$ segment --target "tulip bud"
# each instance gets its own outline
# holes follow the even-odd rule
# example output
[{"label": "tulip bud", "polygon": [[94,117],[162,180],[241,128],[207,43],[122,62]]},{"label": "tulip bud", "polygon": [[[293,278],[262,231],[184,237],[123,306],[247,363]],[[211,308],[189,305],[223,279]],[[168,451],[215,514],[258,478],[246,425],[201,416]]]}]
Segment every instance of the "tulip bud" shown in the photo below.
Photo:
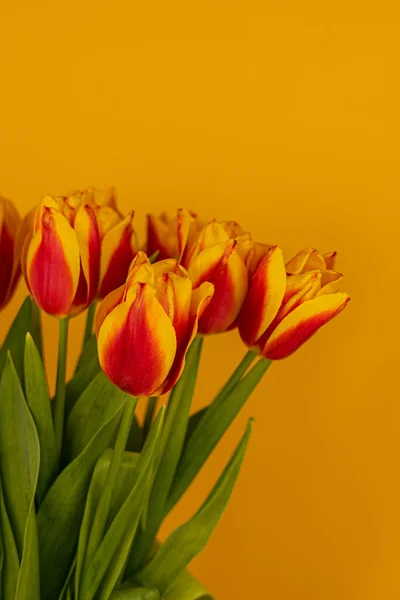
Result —
[{"label": "tulip bud", "polygon": [[96,328],[100,366],[111,381],[122,390],[136,396],[147,396],[166,393],[173,387],[183,371],[186,353],[198,330],[198,322],[213,294],[213,286],[206,282],[194,290],[186,270],[174,259],[164,260],[152,265],[144,252],[138,252],[132,262],[128,276],[124,285],[110,293],[101,303],[96,318]]},{"label": "tulip bud", "polygon": [[187,270],[195,288],[207,281],[212,283],[215,289],[213,297],[199,322],[199,332],[203,334],[220,333],[233,327],[247,292],[248,282],[248,275],[245,263],[248,252],[247,247],[249,234],[245,234],[239,224],[229,221],[204,223],[191,211],[180,209],[176,218],[172,219],[164,214],[160,217],[148,216],[148,252],[160,251],[161,257],[173,257],[179,260]]},{"label": "tulip bud", "polygon": [[17,241],[21,222],[21,219],[15,206],[10,200],[0,197],[0,309],[2,309],[10,300],[15,290],[20,274],[20,266],[19,261],[20,251],[20,247]]},{"label": "tulip bud", "polygon": [[[337,293],[337,283],[343,276],[327,268],[327,263],[324,257],[314,249],[303,250],[285,265],[281,249],[276,246],[270,249],[259,264],[251,281],[250,287],[239,318],[239,331],[243,341],[249,348],[257,349],[262,356],[271,360],[285,358],[294,352],[322,326],[342,311],[350,299],[346,293]],[[328,266],[333,266],[331,253],[328,257]]]},{"label": "tulip bud", "polygon": [[92,188],[88,188],[73,193],[92,208],[98,221],[101,241],[101,255],[100,278],[97,295],[100,299],[124,283],[131,263],[138,246],[137,236],[133,228],[133,222],[134,212],[125,217],[117,207],[115,188],[102,191]]},{"label": "tulip bud", "polygon": [[90,206],[81,203],[80,199],[75,196],[54,198],[50,196],[45,196],[36,211],[34,218],[29,214],[25,220],[26,226],[33,222],[33,227],[26,241],[23,253],[23,266],[28,286],[37,304],[47,313],[58,317],[73,316],[85,310],[94,299],[98,286],[100,262],[100,238],[98,224],[94,213]]}]

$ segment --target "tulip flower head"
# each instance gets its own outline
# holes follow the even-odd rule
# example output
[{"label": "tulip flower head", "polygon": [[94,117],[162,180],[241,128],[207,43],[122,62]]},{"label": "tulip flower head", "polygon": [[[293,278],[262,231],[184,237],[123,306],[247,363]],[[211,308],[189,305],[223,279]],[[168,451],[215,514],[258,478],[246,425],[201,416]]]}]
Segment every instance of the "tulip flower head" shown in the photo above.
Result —
[{"label": "tulip flower head", "polygon": [[194,289],[187,271],[174,259],[166,259],[151,265],[147,256],[139,251],[133,259],[125,284],[109,294],[101,303],[96,318],[96,329],[100,365],[107,376],[117,387],[135,396],[147,396],[167,393],[179,378],[184,367],[186,353],[197,332],[199,321],[213,295],[213,285],[207,282]]},{"label": "tulip flower head", "polygon": [[148,216],[148,253],[159,251],[161,257],[173,256],[186,268],[195,289],[207,281],[212,283],[215,289],[213,297],[199,321],[199,332],[203,334],[220,333],[233,327],[239,314],[248,289],[248,274],[245,262],[248,253],[247,246],[250,238],[236,222],[219,222],[215,220],[205,224],[192,212],[181,208],[174,220],[164,215],[160,217]]},{"label": "tulip flower head", "polygon": [[30,233],[25,242],[23,253],[23,268],[28,286],[38,306],[49,314],[58,317],[73,316],[85,310],[93,300],[98,289],[100,260],[100,235],[97,220],[92,208],[75,196],[57,197],[45,196],[37,208],[34,217],[31,213],[25,220],[25,228],[34,221]]},{"label": "tulip flower head", "polygon": [[343,276],[333,270],[335,259],[335,252],[324,256],[312,248],[308,248],[300,252],[285,265],[281,249],[274,245],[259,262],[251,281],[250,287],[239,318],[239,331],[242,339],[248,347],[256,350],[264,357],[271,360],[285,358],[294,352],[320,328],[343,310],[350,299],[347,294],[338,292],[338,284]]},{"label": "tulip flower head", "polygon": [[79,197],[81,201],[91,207],[95,214],[98,221],[101,241],[101,257],[99,287],[96,296],[101,299],[109,293],[124,283],[132,260],[139,246],[136,234],[133,228],[134,211],[125,216],[119,211],[117,205],[115,188],[112,187],[103,191],[92,188],[88,188],[74,192],[73,195]]},{"label": "tulip flower head", "polygon": [[2,309],[10,300],[15,290],[20,274],[18,235],[21,223],[21,219],[17,210],[13,203],[9,200],[0,196],[0,309]]}]

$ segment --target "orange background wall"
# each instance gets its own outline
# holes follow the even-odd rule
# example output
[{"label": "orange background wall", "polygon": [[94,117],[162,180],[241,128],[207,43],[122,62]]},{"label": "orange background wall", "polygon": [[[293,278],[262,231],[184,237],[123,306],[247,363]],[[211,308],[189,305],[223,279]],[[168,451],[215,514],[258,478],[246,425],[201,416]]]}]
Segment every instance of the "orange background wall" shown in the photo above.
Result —
[{"label": "orange background wall", "polygon": [[[139,230],[143,230],[144,213],[188,205],[207,217],[236,218],[258,238],[280,244],[288,255],[306,245],[340,252],[339,268],[347,275],[345,287],[353,299],[346,311],[296,354],[272,368],[163,533],[196,509],[230,454],[250,414],[256,418],[253,438],[234,497],[207,549],[191,567],[219,600],[257,598],[280,600],[392,600],[400,595],[400,415],[398,378],[399,366],[399,124],[398,51],[399,15],[396,2],[284,0],[280,2],[248,0],[185,1],[72,0],[65,2],[20,0],[0,3],[0,189],[24,212],[46,192],[59,194],[78,187],[116,184],[123,209],[136,208]],[[245,351],[235,333],[207,340],[196,406],[209,399]],[[0,317],[1,337],[27,290],[21,285],[12,304]],[[54,374],[54,356],[49,349],[56,339],[56,322],[48,318],[45,323],[49,367]],[[72,327],[71,346],[79,347],[83,321],[78,317]]]}]

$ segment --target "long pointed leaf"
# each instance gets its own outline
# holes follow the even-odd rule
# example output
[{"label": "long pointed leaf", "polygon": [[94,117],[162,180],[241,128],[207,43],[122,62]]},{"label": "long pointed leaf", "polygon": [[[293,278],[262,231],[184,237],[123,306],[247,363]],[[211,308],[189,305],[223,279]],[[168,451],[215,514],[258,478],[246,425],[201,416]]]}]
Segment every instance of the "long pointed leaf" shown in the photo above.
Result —
[{"label": "long pointed leaf", "polygon": [[114,591],[110,597],[110,600],[160,600],[160,594],[157,589],[136,588],[130,587],[128,588],[122,588]]},{"label": "long pointed leaf", "polygon": [[187,570],[183,570],[179,575],[167,589],[163,595],[161,600],[214,600],[213,596],[211,596],[207,590],[203,587],[201,583],[194,578]]},{"label": "long pointed leaf", "polygon": [[109,381],[102,371],[100,372],[83,392],[74,406],[69,417],[67,422],[65,438],[66,454],[66,458],[70,461],[79,455],[99,428],[115,411],[117,406],[121,407],[126,397],[126,395]]},{"label": "long pointed leaf", "polygon": [[195,477],[249,397],[271,364],[271,361],[260,359],[237,385],[226,395],[218,395],[216,399],[208,408],[185,445],[175,476],[167,503],[165,514],[169,512],[189,486]]},{"label": "long pointed leaf", "polygon": [[56,448],[49,391],[44,366],[39,352],[31,335],[28,333],[26,338],[25,351],[25,389],[26,399],[35,423],[39,438],[40,448],[40,464],[39,475],[36,493],[36,498],[39,505],[56,476],[57,468]]},{"label": "long pointed leaf", "polygon": [[98,458],[107,447],[111,439],[119,419],[125,395],[114,387],[115,392],[104,400],[109,400],[111,405],[105,409],[102,422],[97,418],[97,429],[80,454],[64,469],[48,492],[39,510],[38,518],[39,542],[41,565],[42,600],[54,600],[60,592],[74,557],[88,489],[93,470]]},{"label": "long pointed leaf", "polygon": [[37,343],[41,344],[41,340],[40,321],[38,324],[37,307],[33,308],[33,300],[28,296],[23,303],[9,330],[2,346],[3,350],[10,352],[17,374],[23,386],[24,366],[24,351],[26,335],[29,331]]},{"label": "long pointed leaf", "polygon": [[3,596],[5,600],[9,598],[14,598],[17,586],[20,564],[16,543],[7,512],[1,485],[1,477],[0,479],[0,526],[2,538],[3,552],[3,559],[1,583]]},{"label": "long pointed leaf", "polygon": [[[112,453],[112,449],[106,449],[98,460],[94,471],[86,501],[85,511],[80,531],[77,558],[77,562],[75,576],[76,596],[79,597],[79,590],[80,578],[88,539],[94,518],[95,513],[106,479],[107,474],[110,464]],[[108,524],[111,522],[125,501],[136,480],[135,468],[138,460],[138,454],[125,452],[122,460],[119,478],[113,491],[113,495]]]},{"label": "long pointed leaf", "polygon": [[36,520],[34,506],[35,495],[39,469],[40,455],[39,442],[34,422],[25,400],[19,379],[10,355],[2,376],[0,388],[0,472],[2,481],[4,498],[9,511],[10,523],[15,535],[16,546],[21,563],[15,600],[39,599],[40,591]]},{"label": "long pointed leaf", "polygon": [[85,344],[77,365],[75,373],[73,377],[68,383],[66,387],[66,408],[67,414],[69,414],[80,396],[94,378],[101,370],[98,359],[96,335],[92,335]]},{"label": "long pointed leaf", "polygon": [[[142,501],[146,485],[146,480],[149,475],[162,428],[164,412],[161,408],[152,427],[138,460],[136,468],[136,481],[128,497],[108,528],[102,542],[90,564],[86,572],[82,572],[82,583],[79,595],[80,600],[91,600],[95,595],[104,576],[111,565],[113,565],[111,573],[107,573],[113,582],[110,593],[115,585],[116,581],[124,566],[139,520],[142,508]],[[114,557],[116,552],[121,559],[116,565]],[[105,580],[104,585],[109,588],[109,581]],[[100,593],[99,597],[103,600],[104,596]]]},{"label": "long pointed leaf", "polygon": [[135,576],[135,581],[148,587],[155,587],[164,593],[184,568],[189,564],[191,560],[203,550],[212,532],[216,526],[228,502],[237,479],[251,432],[251,422],[249,422],[243,437],[232,457],[208,498],[198,512],[186,523],[173,532],[151,560]]},{"label": "long pointed leaf", "polygon": [[180,458],[186,435],[190,409],[193,397],[202,348],[203,338],[199,337],[193,341],[188,353],[184,372],[173,389],[169,400],[165,424],[161,440],[161,456],[157,468],[151,490],[147,511],[147,521],[144,529],[141,529],[135,541],[134,553],[130,558],[127,572],[132,573],[144,562],[163,519],[165,506],[177,466]]}]

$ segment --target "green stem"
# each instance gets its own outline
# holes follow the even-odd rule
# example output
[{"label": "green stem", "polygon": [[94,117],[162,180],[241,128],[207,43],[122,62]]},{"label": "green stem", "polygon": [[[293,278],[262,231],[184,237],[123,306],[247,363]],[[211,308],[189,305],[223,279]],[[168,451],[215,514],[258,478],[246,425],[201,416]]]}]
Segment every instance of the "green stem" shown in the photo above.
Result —
[{"label": "green stem", "polygon": [[56,448],[58,460],[60,460],[62,447],[64,427],[65,400],[66,378],[67,344],[68,346],[68,318],[59,319],[59,333],[58,356],[57,376],[56,385],[56,392],[54,400],[54,424],[56,444]]},{"label": "green stem", "polygon": [[152,396],[148,398],[143,428],[143,435],[145,440],[149,432],[154,416],[157,404],[158,398],[157,396]]},{"label": "green stem", "polygon": [[86,322],[83,341],[83,347],[85,344],[90,338],[92,334],[94,318],[96,310],[96,301],[93,301],[89,306],[87,312]]},{"label": "green stem", "polygon": [[123,415],[120,424],[104,486],[97,507],[87,546],[82,573],[82,578],[85,571],[90,565],[92,559],[102,540],[107,523],[112,499],[115,492],[115,487],[123,456],[133,419],[135,410],[138,401],[137,397],[127,396]]}]

